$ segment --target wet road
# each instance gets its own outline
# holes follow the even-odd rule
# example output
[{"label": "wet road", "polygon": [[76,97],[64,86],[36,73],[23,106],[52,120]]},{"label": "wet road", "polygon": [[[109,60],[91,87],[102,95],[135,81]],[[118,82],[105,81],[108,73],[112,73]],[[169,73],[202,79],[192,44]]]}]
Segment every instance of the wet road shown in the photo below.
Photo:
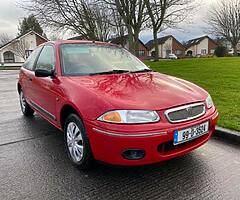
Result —
[{"label": "wet road", "polygon": [[182,157],[150,166],[133,168],[116,168],[98,164],[91,171],[85,172],[80,171],[70,164],[64,150],[62,134],[55,128],[36,115],[30,119],[23,117],[19,109],[18,100],[16,89],[17,73],[13,71],[0,71],[0,200],[17,199],[117,199],[212,199],[240,199],[240,148],[239,144],[229,144],[217,138],[213,138],[204,146]]}]

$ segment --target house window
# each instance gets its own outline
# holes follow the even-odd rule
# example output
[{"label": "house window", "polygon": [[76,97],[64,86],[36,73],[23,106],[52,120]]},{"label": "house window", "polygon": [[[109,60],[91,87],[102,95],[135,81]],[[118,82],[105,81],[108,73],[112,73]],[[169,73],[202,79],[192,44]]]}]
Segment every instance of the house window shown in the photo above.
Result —
[{"label": "house window", "polygon": [[28,58],[33,51],[34,50],[25,50],[26,59],[27,58]]},{"label": "house window", "polygon": [[183,51],[181,50],[176,50],[175,53],[177,55],[182,55]]},{"label": "house window", "polygon": [[138,56],[141,57],[145,56],[145,51],[143,50],[139,50],[138,52]]},{"label": "house window", "polygon": [[169,56],[169,54],[173,53],[172,52],[171,50],[166,50],[166,55]]},{"label": "house window", "polygon": [[152,51],[151,53],[151,57],[155,57],[156,51]]},{"label": "house window", "polygon": [[202,55],[206,55],[207,54],[207,50],[205,49],[201,49],[201,53]]},{"label": "house window", "polygon": [[187,56],[192,56],[193,55],[193,51],[192,50],[188,50],[187,52]]},{"label": "house window", "polygon": [[6,63],[14,63],[15,62],[14,53],[10,51],[5,52],[3,54],[5,64]]},{"label": "house window", "polygon": [[214,54],[215,53],[215,49],[211,49],[210,52],[212,54]]}]

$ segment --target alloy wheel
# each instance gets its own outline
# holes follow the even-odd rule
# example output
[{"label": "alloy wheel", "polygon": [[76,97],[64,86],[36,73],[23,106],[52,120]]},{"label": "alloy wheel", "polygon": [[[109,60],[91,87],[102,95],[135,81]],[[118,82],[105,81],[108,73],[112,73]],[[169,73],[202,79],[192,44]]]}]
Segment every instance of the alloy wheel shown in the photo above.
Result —
[{"label": "alloy wheel", "polygon": [[82,160],[83,156],[84,149],[82,135],[80,130],[77,125],[73,122],[70,122],[67,127],[67,144],[69,152],[74,162],[78,162]]},{"label": "alloy wheel", "polygon": [[23,113],[25,111],[26,107],[26,100],[24,96],[22,90],[20,93],[20,103]]}]

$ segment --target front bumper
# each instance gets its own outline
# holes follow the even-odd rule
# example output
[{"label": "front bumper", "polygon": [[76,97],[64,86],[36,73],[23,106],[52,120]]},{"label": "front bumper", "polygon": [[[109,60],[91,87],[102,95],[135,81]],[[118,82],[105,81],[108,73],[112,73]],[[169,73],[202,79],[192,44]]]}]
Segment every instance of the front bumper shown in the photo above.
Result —
[{"label": "front bumper", "polygon": [[[218,113],[215,108],[214,111],[196,120],[184,123],[180,123],[172,125],[166,129],[161,128],[161,130],[147,131],[142,132],[138,130],[137,132],[127,130],[125,126],[119,126],[119,131],[113,130],[108,130],[93,123],[89,122],[85,122],[85,126],[89,137],[92,152],[95,159],[107,163],[115,165],[132,166],[143,165],[155,163],[173,158],[177,156],[180,156],[197,148],[202,145],[209,140],[211,136],[215,130],[216,122],[217,124]],[[207,121],[209,121],[210,124],[208,133],[195,139],[185,143],[175,146],[173,144],[173,135],[175,130],[179,130],[199,124]],[[144,150],[145,154],[144,158],[137,160],[131,160],[125,159],[122,155],[123,152],[129,149],[139,149]],[[145,125],[144,129],[149,125]]]}]

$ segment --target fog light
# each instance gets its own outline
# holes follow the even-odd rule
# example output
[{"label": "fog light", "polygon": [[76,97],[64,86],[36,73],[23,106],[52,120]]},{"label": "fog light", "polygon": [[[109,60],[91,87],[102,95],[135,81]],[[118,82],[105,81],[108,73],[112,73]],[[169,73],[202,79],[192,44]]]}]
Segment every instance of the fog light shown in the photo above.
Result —
[{"label": "fog light", "polygon": [[144,150],[130,149],[129,150],[125,150],[122,154],[122,155],[125,159],[132,160],[138,160],[144,158],[145,154],[145,151]]}]

